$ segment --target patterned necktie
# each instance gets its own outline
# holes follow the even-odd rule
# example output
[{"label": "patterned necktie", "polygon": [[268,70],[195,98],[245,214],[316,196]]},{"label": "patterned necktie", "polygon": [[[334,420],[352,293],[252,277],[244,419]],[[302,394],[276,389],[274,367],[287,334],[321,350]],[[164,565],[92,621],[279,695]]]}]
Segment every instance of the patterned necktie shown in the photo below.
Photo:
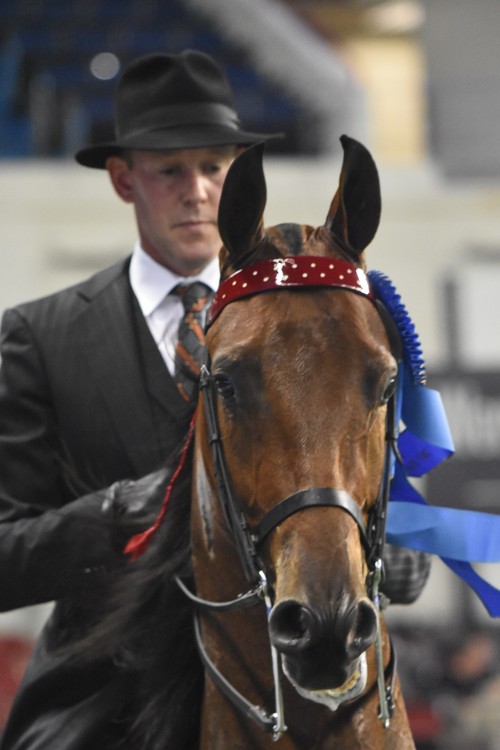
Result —
[{"label": "patterned necktie", "polygon": [[197,395],[200,370],[203,359],[205,343],[203,324],[204,313],[208,302],[212,295],[210,288],[202,282],[196,282],[189,285],[178,284],[172,292],[179,295],[184,307],[184,315],[179,325],[175,357],[175,377],[180,394],[188,402],[196,400]]}]

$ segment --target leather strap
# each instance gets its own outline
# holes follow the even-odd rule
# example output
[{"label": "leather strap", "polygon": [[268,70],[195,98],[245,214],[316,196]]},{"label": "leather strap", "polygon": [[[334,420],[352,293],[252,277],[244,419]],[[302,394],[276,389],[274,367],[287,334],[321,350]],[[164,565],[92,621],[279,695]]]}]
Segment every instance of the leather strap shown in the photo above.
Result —
[{"label": "leather strap", "polygon": [[218,612],[229,612],[238,610],[248,608],[262,602],[262,597],[258,589],[253,589],[244,594],[239,595],[235,599],[223,602],[215,602],[203,599],[195,595],[178,576],[174,576],[177,584],[186,597],[198,607]]},{"label": "leather strap", "polygon": [[195,614],[194,619],[195,636],[200,657],[208,674],[214,683],[219,689],[243,715],[250,718],[264,731],[268,733],[275,732],[276,727],[274,718],[259,706],[252,704],[231,685],[218,669],[207,654],[202,640],[197,616]]},{"label": "leather strap", "polygon": [[364,521],[361,509],[358,505],[346,491],[333,488],[312,488],[299,491],[284,499],[270,509],[259,524],[253,530],[252,535],[257,545],[277,526],[284,520],[297,512],[310,507],[319,506],[337,507],[347,512],[357,523],[360,530],[362,542],[366,549],[369,549],[369,544],[365,529]]}]

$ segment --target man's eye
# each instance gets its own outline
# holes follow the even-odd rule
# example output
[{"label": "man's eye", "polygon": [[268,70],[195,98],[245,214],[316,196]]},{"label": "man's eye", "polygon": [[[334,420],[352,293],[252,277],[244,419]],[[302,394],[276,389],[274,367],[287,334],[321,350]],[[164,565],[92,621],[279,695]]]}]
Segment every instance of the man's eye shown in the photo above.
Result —
[{"label": "man's eye", "polygon": [[219,164],[209,164],[211,165],[207,165],[204,169],[206,174],[217,174],[221,169],[221,165]]}]

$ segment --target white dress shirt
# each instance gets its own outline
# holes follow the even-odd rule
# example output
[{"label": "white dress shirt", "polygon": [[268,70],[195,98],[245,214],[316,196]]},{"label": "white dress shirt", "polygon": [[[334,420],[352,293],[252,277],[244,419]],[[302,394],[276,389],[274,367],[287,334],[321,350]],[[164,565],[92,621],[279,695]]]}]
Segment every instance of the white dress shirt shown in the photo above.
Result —
[{"label": "white dress shirt", "polygon": [[197,281],[202,281],[215,291],[220,283],[219,261],[217,257],[207,265],[199,275],[186,277],[180,276],[158,263],[147,254],[137,241],[132,255],[129,272],[131,286],[153,337],[166,364],[171,374],[174,375],[175,357],[175,348],[179,323],[184,313],[184,309],[180,298],[177,294],[171,295],[172,290],[180,283],[193,283]]}]

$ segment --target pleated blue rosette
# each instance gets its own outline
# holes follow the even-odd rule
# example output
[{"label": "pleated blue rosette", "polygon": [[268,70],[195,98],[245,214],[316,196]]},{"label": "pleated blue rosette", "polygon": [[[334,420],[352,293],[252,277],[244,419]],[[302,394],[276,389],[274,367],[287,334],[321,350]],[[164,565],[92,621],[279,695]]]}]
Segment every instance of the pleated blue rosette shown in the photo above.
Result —
[{"label": "pleated blue rosette", "polygon": [[472,567],[471,563],[500,562],[500,516],[468,510],[428,505],[409,481],[409,477],[421,477],[454,453],[454,445],[439,392],[426,387],[426,369],[418,335],[407,311],[390,279],[380,271],[369,271],[368,278],[376,297],[383,303],[394,322],[401,338],[403,354],[399,370],[397,404],[397,422],[401,427],[398,436],[398,450],[402,461],[394,460],[393,465],[387,523],[387,540],[392,544],[411,548],[440,556],[447,566],[470,586],[480,598],[491,616],[500,617],[500,591],[483,579]]}]

